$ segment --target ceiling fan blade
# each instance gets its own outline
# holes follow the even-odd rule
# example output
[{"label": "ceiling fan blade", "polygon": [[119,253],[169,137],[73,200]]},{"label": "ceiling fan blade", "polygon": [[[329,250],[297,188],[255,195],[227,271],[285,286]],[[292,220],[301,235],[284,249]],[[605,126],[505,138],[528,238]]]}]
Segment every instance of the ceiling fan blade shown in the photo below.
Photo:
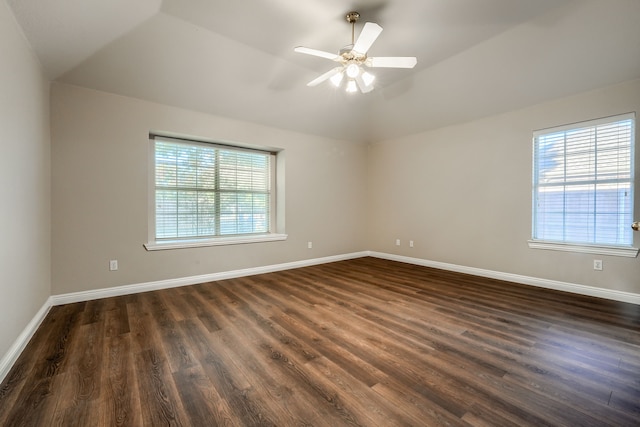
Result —
[{"label": "ceiling fan blade", "polygon": [[363,79],[362,74],[362,72],[355,77],[355,80],[359,88],[362,93],[367,93],[373,90],[373,85],[367,85]]},{"label": "ceiling fan blade", "polygon": [[313,80],[308,83],[307,82],[307,86],[312,87],[317,85],[329,79],[343,70],[343,67],[337,67],[332,69]]},{"label": "ceiling fan blade", "polygon": [[382,31],[382,27],[375,23],[368,22],[364,25],[363,29],[354,45],[352,50],[356,52],[365,55]]},{"label": "ceiling fan blade", "polygon": [[316,56],[325,58],[336,61],[342,58],[336,54],[318,50],[300,46],[295,48],[294,47],[294,51],[300,53]]},{"label": "ceiling fan blade", "polygon": [[371,57],[366,60],[366,65],[370,67],[393,68],[413,68],[417,63],[417,57]]}]

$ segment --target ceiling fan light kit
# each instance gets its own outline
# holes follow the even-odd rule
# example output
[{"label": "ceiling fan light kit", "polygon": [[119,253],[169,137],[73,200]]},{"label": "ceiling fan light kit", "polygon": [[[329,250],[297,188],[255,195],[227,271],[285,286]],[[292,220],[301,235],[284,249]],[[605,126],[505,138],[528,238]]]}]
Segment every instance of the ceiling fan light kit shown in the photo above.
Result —
[{"label": "ceiling fan light kit", "polygon": [[345,91],[351,93],[359,90],[363,93],[367,93],[373,90],[374,75],[365,70],[365,68],[413,68],[417,63],[417,59],[413,57],[368,57],[367,53],[383,29],[376,23],[366,22],[357,40],[355,40],[355,24],[361,15],[356,11],[347,13],[346,19],[352,26],[352,37],[351,44],[341,49],[339,54],[335,54],[305,47],[296,47],[293,51],[301,53],[324,58],[340,63],[341,65],[332,69],[306,84],[311,87],[316,86],[328,79],[336,87],[340,87],[345,80]]}]

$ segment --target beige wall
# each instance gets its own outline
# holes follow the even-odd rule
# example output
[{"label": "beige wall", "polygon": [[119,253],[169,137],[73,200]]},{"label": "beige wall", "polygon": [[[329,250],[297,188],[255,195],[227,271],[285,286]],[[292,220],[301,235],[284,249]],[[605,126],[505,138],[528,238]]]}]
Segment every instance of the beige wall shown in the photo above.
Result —
[{"label": "beige wall", "polygon": [[[608,88],[468,123],[375,144],[369,148],[369,196],[368,201],[370,240],[369,249],[376,251],[469,267],[636,293],[640,293],[640,259],[569,253],[528,248],[527,241],[531,236],[532,130],[633,111],[640,112],[640,79]],[[640,160],[636,149],[636,220],[640,220]],[[593,259],[603,259],[604,271],[593,271]],[[635,233],[635,247],[640,246],[640,233]],[[395,239],[401,239],[401,247],[395,246]],[[408,240],[414,240],[414,248],[408,246]]]},{"label": "beige wall", "polygon": [[[502,272],[640,294],[640,260],[530,249],[527,245],[531,228],[531,135],[535,129],[631,111],[640,111],[640,80],[509,113],[369,146],[294,133],[56,83],[52,87],[53,235],[53,295],[227,271],[368,250]],[[150,129],[283,148],[286,161],[286,241],[241,245],[148,252],[141,246],[147,240],[147,136]],[[591,264],[595,258],[604,260],[604,271],[594,271]],[[108,259],[119,259],[119,272],[108,271]],[[315,243],[312,250],[306,248],[307,240]],[[640,213],[640,198],[636,198],[636,211]],[[408,248],[408,240],[414,240],[415,246]],[[395,239],[401,239],[401,247],[395,246]],[[636,246],[640,245],[640,236],[636,235]]]},{"label": "beige wall", "polygon": [[48,83],[43,77],[40,65],[29,47],[5,2],[0,0],[0,143],[2,151],[0,157],[0,223],[2,227],[0,242],[0,360],[10,348],[50,295],[50,193],[49,180],[50,172],[49,113]]},{"label": "beige wall", "polygon": [[[53,258],[52,294],[59,294],[242,269],[362,251],[366,249],[365,218],[366,198],[366,149],[365,145],[294,133],[62,84],[53,84],[52,89],[52,214]],[[197,136],[211,139],[282,148],[285,160],[286,241],[148,252],[142,247],[147,241],[147,177],[148,135],[151,130]],[[119,260],[119,270],[111,273],[107,267],[110,259]],[[313,241],[313,249],[307,249],[307,241]],[[225,102],[214,98],[211,102]]]}]

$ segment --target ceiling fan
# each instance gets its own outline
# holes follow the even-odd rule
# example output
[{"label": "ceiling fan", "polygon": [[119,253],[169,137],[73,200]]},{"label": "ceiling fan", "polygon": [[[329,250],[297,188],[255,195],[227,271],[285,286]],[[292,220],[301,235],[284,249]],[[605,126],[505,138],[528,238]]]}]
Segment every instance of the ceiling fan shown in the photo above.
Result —
[{"label": "ceiling fan", "polygon": [[359,88],[362,93],[370,92],[373,88],[374,76],[364,68],[413,68],[417,62],[416,57],[368,57],[367,53],[383,29],[376,23],[366,22],[357,40],[354,40],[355,24],[360,17],[359,12],[350,12],[346,15],[346,19],[352,26],[352,37],[351,44],[344,47],[336,54],[304,47],[296,47],[294,51],[300,53],[326,58],[341,64],[309,82],[307,86],[315,86],[329,79],[337,88],[346,79],[346,92],[356,92]]}]

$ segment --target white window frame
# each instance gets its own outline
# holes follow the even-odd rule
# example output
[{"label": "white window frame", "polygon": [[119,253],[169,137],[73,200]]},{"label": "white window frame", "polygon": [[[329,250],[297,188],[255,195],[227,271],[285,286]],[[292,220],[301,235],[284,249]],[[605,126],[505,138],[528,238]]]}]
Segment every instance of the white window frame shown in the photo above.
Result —
[{"label": "white window frame", "polygon": [[540,130],[533,133],[533,176],[532,199],[532,237],[528,242],[529,248],[594,254],[627,257],[636,257],[640,249],[633,247],[633,243],[626,245],[613,245],[584,243],[567,241],[553,241],[540,239],[536,239],[536,188],[538,177],[535,163],[536,161],[536,138],[543,135],[578,129],[593,127],[604,124],[627,120],[632,120],[631,132],[631,163],[630,167],[631,199],[632,214],[633,214],[634,192],[634,188],[635,134],[636,118],[634,112],[614,116]]},{"label": "white window frame", "polygon": [[[281,160],[279,150],[265,147],[258,147],[227,143],[191,137],[187,138],[164,134],[150,133],[148,149],[148,241],[143,246],[149,251],[242,244],[287,240],[287,236],[284,232],[284,214],[283,209],[284,203],[283,188],[283,164]],[[241,151],[257,151],[270,154],[271,165],[270,172],[271,187],[269,225],[269,232],[257,234],[241,234],[226,236],[216,236],[170,239],[156,239],[156,183],[155,144],[156,140],[190,144],[208,144],[217,148],[223,148]]]}]

